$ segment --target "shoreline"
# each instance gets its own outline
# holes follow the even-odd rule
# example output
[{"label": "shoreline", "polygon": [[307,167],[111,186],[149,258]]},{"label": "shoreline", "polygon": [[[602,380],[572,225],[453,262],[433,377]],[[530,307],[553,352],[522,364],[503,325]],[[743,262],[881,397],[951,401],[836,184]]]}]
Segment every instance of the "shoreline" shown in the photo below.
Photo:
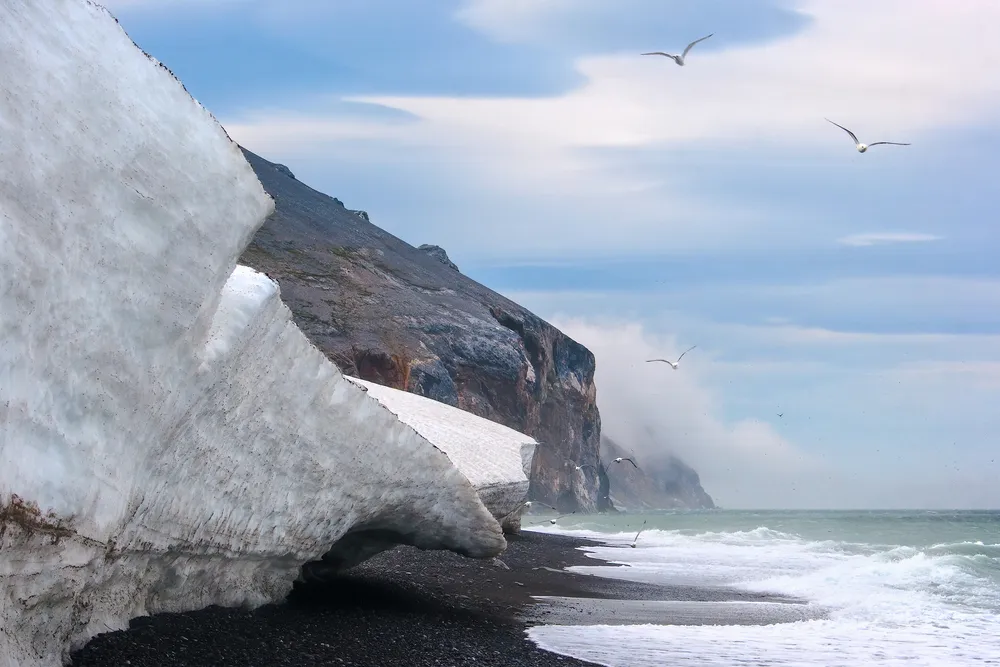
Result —
[{"label": "shoreline", "polygon": [[72,667],[127,665],[131,667],[315,665],[401,667],[469,665],[522,667],[582,667],[596,664],[541,650],[527,637],[527,629],[548,621],[573,624],[684,621],[684,613],[675,616],[668,605],[704,602],[795,602],[730,590],[654,585],[563,571],[573,565],[609,565],[606,561],[586,555],[579,547],[604,546],[600,541],[528,531],[508,538],[508,549],[496,561],[469,559],[450,552],[400,547],[384,552],[325,583],[298,583],[285,601],[252,609],[211,607],[197,611],[133,618],[128,629],[100,634],[71,656]]}]

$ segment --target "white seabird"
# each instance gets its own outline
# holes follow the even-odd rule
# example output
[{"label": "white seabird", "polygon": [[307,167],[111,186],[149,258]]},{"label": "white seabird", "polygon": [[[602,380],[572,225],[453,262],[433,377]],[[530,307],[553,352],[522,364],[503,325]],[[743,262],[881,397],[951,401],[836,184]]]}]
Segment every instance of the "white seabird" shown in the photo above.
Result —
[{"label": "white seabird", "polygon": [[909,143],[905,143],[885,141],[874,142],[867,144],[860,142],[854,133],[845,127],[840,125],[829,119],[824,119],[847,132],[854,142],[859,153],[865,153],[871,146],[880,145],[902,145],[900,146],[910,145]]},{"label": "white seabird", "polygon": [[686,353],[696,348],[698,346],[694,345],[683,352],[678,358],[676,362],[665,359],[654,359],[646,360],[647,363],[654,362],[661,362],[669,364],[674,370],[677,370],[680,361]]},{"label": "white seabird", "polygon": [[515,512],[523,507],[530,509],[534,503],[535,504],[542,505],[551,509],[554,511],[558,511],[554,507],[540,501],[534,501],[526,500],[517,506],[511,513]]},{"label": "white seabird", "polygon": [[651,52],[643,53],[640,55],[659,55],[673,59],[678,66],[685,66],[685,57],[694,45],[714,35],[713,33],[696,40],[687,45],[681,55],[675,55],[664,52]]},{"label": "white seabird", "polygon": [[638,467],[634,460],[630,457],[618,457],[613,460],[614,463],[620,463],[624,461],[628,461],[633,464],[633,465],[637,470]]},{"label": "white seabird", "polygon": [[637,542],[637,540],[639,536],[644,529],[646,524],[646,520],[644,520],[643,524],[633,541],[630,545],[631,548],[636,548]]}]

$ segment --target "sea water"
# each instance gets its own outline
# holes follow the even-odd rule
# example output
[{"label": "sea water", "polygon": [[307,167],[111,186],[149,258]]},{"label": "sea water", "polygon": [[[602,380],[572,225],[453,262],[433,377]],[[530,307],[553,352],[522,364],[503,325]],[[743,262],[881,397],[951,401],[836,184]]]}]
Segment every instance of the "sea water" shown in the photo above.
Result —
[{"label": "sea water", "polygon": [[[720,587],[793,597],[810,608],[810,620],[754,625],[744,623],[672,624],[668,613],[654,625],[540,625],[527,632],[541,648],[613,667],[741,666],[746,665],[832,667],[1000,665],[1000,511],[891,511],[696,511],[688,512],[571,517],[559,518],[557,525],[531,529],[599,539],[606,545],[586,549],[592,555],[627,567],[585,566],[570,569],[584,573],[652,583]],[[630,545],[644,521],[646,526],[632,549]]]}]

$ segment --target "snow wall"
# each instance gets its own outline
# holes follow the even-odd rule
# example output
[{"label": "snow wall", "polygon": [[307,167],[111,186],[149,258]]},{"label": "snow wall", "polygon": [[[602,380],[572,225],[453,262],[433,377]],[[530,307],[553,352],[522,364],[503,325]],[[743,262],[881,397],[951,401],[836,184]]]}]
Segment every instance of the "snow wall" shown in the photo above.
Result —
[{"label": "snow wall", "polygon": [[[99,632],[122,628],[136,615],[220,605],[256,605],[284,598],[304,564],[324,556],[326,564],[345,568],[397,543],[490,558],[506,546],[496,517],[513,510],[518,492],[480,494],[446,452],[463,465],[454,440],[440,449],[337,370],[297,329],[272,280],[235,262],[273,206],[240,151],[210,114],[192,99],[168,70],[139,50],[104,8],[84,0],[4,0],[0,5],[0,667],[61,664],[71,651]],[[507,489],[521,489],[520,467]],[[470,477],[494,480],[472,466]]]},{"label": "snow wall", "polygon": [[484,502],[498,519],[502,519],[519,506],[527,496],[532,459],[536,444],[534,439],[504,425],[487,420],[468,412],[419,395],[348,376],[347,379],[359,385],[406,424],[440,448],[471,482]]}]

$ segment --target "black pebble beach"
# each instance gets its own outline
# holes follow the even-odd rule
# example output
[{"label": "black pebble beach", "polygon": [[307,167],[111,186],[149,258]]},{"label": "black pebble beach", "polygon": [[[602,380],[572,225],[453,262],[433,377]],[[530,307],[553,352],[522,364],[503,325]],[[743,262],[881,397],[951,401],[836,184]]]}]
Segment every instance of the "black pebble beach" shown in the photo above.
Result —
[{"label": "black pebble beach", "polygon": [[72,656],[73,667],[119,666],[140,667],[203,666],[263,667],[326,665],[340,667],[447,667],[464,665],[516,667],[579,666],[593,664],[540,650],[526,638],[522,614],[532,603],[530,595],[615,596],[616,582],[551,571],[575,564],[600,564],[577,549],[584,540],[526,532],[509,540],[509,547],[499,558],[509,569],[490,561],[468,559],[448,552],[425,552],[405,546],[386,552],[349,571],[331,584],[297,586],[285,603],[268,605],[252,610],[215,607],[181,614],[163,614],[133,619],[128,630],[100,634]]}]

